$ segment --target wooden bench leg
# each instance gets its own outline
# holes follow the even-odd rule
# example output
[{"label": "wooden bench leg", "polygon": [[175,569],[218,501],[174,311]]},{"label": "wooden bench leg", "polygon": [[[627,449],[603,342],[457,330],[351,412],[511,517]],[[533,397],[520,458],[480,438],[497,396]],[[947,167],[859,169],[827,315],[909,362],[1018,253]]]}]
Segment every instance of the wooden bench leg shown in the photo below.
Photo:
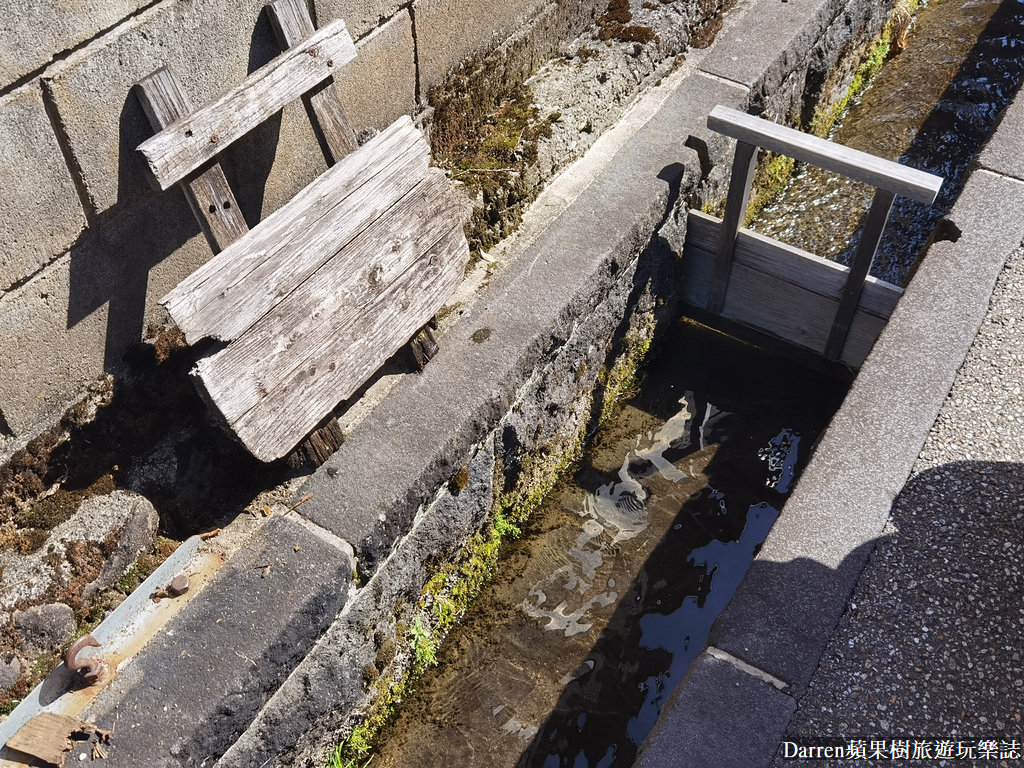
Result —
[{"label": "wooden bench leg", "polygon": [[322,465],[341,445],[344,441],[344,434],[337,419],[331,416],[311,433],[292,453],[288,459],[288,464],[294,468],[299,469],[306,467],[316,468]]},{"label": "wooden bench leg", "polygon": [[409,343],[409,348],[418,367],[421,371],[439,350],[437,340],[433,332],[437,327],[436,317],[422,328],[419,332]]}]

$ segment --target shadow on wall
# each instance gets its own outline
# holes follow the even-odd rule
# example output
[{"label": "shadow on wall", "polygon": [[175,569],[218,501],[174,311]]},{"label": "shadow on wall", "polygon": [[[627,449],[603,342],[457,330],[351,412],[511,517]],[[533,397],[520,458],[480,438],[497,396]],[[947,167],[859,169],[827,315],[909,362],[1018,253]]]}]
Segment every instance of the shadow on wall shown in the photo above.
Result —
[{"label": "shadow on wall", "polygon": [[[212,254],[179,188],[156,192],[148,188],[137,146],[154,133],[134,92],[125,95],[119,122],[118,200],[114,206],[98,214],[90,227],[70,249],[70,295],[66,328],[71,329],[104,305],[109,303],[104,354],[104,370],[117,374],[126,366],[124,356],[143,336],[147,317],[154,318],[153,309],[146,300],[153,273],[160,264],[164,274],[158,294],[150,298],[152,302],[209,259]],[[282,116],[278,112],[219,155],[226,175],[250,228],[262,218],[266,184],[276,157]],[[261,14],[252,30],[247,71],[253,72],[280,53],[266,13]]]}]

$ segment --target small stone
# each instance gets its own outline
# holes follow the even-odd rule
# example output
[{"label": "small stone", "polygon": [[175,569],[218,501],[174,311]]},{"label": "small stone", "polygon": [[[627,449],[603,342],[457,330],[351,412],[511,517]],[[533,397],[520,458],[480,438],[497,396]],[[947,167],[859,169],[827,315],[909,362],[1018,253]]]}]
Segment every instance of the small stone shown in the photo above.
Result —
[{"label": "small stone", "polygon": [[76,629],[75,614],[71,607],[63,603],[55,603],[31,607],[23,611],[14,611],[12,620],[22,648],[29,653],[46,653],[56,651],[71,639]]},{"label": "small stone", "polygon": [[7,662],[0,661],[0,692],[8,692],[20,676],[21,668],[21,664],[17,657],[13,657]]}]

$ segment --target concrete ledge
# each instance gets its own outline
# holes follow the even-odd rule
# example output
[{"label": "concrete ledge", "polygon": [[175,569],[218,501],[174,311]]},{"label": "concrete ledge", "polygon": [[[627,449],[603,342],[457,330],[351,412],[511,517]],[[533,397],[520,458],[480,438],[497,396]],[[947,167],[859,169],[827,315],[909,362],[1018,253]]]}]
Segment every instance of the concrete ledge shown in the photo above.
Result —
[{"label": "concrete ledge", "polygon": [[1024,181],[1024,155],[1020,150],[1020,140],[1024,133],[1024,93],[1019,93],[1006,109],[994,134],[978,157],[978,163],[982,168]]},{"label": "concrete ledge", "polygon": [[696,659],[664,716],[659,721],[658,737],[648,742],[637,763],[638,768],[673,768],[684,765],[688,768],[755,768],[769,765],[796,707],[796,701],[767,682],[754,677],[724,659],[705,651]]},{"label": "concrete ledge", "polygon": [[220,568],[213,581],[127,665],[123,665],[116,677],[83,714],[85,718],[117,733],[108,762],[109,767],[201,765],[216,758],[233,742],[323,632],[346,601],[353,571],[346,547],[314,533],[288,517],[273,518]]}]

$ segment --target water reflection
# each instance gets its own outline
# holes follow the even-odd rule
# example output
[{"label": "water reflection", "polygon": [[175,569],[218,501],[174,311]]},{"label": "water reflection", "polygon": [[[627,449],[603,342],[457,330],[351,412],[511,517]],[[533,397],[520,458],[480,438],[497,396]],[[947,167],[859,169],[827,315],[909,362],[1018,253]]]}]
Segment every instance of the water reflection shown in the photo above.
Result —
[{"label": "water reflection", "polygon": [[375,758],[375,765],[543,766],[629,766],[667,696],[705,644],[709,627],[735,589],[774,519],[817,435],[837,405],[845,386],[748,346],[688,323],[671,332],[639,395],[598,433],[574,474],[559,484],[535,515],[525,536],[507,552],[491,585],[442,649],[442,666],[426,675],[416,696],[406,701],[394,733]]}]

